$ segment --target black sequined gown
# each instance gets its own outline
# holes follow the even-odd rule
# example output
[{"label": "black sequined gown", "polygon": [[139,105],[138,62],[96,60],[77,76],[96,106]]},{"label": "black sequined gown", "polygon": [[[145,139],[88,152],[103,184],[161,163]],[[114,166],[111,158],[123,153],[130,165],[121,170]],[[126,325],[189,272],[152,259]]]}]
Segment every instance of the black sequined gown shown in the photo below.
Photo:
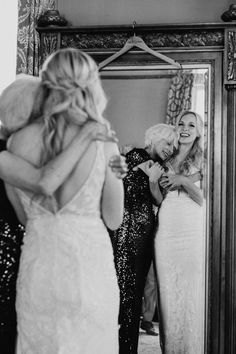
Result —
[{"label": "black sequined gown", "polygon": [[131,169],[139,164],[151,159],[150,155],[143,149],[139,149],[135,148],[126,155],[126,161],[128,165],[129,172],[124,179],[125,199],[124,217],[121,226],[115,231],[110,232],[111,239],[113,244],[115,263],[120,291],[120,306],[119,321],[120,325],[119,338],[120,354],[136,354],[138,345],[139,325],[141,312],[142,300],[146,277],[150,266],[153,253],[153,243],[155,227],[155,215],[153,205],[153,201],[149,187],[149,178],[143,171],[139,169],[135,172]]},{"label": "black sequined gown", "polygon": [[[15,301],[16,289],[16,281],[18,269],[20,253],[20,249],[24,232],[23,227],[19,222],[13,209],[7,197],[3,181],[0,179],[0,354],[13,354],[15,351],[16,323]],[[0,139],[0,152],[6,149],[6,142]]]}]

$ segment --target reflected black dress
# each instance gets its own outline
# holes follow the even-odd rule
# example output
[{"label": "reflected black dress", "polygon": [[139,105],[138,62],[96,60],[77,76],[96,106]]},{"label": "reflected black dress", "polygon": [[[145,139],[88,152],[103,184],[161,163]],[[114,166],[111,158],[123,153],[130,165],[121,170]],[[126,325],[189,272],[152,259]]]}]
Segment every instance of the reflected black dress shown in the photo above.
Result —
[{"label": "reflected black dress", "polygon": [[149,187],[149,177],[140,169],[133,171],[132,169],[139,164],[151,159],[150,155],[143,149],[136,148],[127,153],[126,158],[129,172],[124,179],[125,198],[124,213],[123,221],[118,230],[109,232],[113,243],[115,263],[120,291],[120,302],[119,325],[120,323],[119,338],[120,354],[136,354],[138,345],[139,327],[142,303],[142,298],[145,284],[145,280],[148,273],[153,255],[153,244],[156,221],[152,198]]},{"label": "reflected black dress", "polygon": [[[24,232],[23,226],[19,222],[13,208],[10,203],[7,197],[3,181],[0,179],[0,354],[15,354],[16,324],[15,298],[16,294],[16,281],[19,263],[20,249]],[[0,139],[0,152],[6,149],[6,142]]]}]

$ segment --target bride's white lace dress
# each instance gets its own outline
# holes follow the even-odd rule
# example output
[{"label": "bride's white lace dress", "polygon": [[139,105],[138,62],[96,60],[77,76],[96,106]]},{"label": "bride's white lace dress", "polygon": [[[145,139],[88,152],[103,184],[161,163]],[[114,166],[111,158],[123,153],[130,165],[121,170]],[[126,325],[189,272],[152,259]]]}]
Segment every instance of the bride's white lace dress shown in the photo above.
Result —
[{"label": "bride's white lace dress", "polygon": [[[164,354],[199,354],[203,353],[204,339],[204,263],[205,258],[204,251],[205,247],[204,218],[205,209],[204,206],[200,206],[195,202],[183,191],[170,191],[166,196],[159,210],[159,225],[155,241],[155,253],[159,286],[162,321],[162,326],[164,334],[165,349]],[[197,172],[193,168],[191,173]]]},{"label": "bride's white lace dress", "polygon": [[19,274],[17,285],[17,299],[16,303],[18,320],[18,335],[17,354],[118,354],[118,327],[119,293],[113,259],[113,253],[110,239],[101,217],[100,208],[101,196],[105,175],[104,144],[99,142],[94,165],[86,182],[70,201],[54,214],[48,210],[36,200],[29,197],[22,191],[17,191],[28,217],[28,221],[22,251]]}]

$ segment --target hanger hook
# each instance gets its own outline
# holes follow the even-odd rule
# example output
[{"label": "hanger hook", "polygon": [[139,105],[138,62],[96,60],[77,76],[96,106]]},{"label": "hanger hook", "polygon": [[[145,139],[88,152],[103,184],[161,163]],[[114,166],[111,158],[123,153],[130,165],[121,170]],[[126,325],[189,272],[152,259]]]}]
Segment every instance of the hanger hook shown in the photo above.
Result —
[{"label": "hanger hook", "polygon": [[133,36],[137,35],[135,33],[135,29],[136,21],[134,20],[132,25],[133,27]]}]

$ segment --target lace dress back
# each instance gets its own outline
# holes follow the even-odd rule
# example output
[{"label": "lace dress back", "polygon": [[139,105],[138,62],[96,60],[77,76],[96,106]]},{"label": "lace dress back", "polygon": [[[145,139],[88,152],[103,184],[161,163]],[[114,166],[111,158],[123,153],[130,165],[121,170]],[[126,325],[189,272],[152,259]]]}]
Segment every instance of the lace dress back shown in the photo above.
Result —
[{"label": "lace dress back", "polygon": [[17,298],[18,330],[19,334],[17,354],[73,354],[118,353],[118,320],[119,294],[114,265],[112,248],[109,236],[101,217],[101,198],[105,175],[104,143],[98,142],[95,162],[89,176],[84,184],[68,203],[54,213],[19,189],[18,193],[28,218],[20,265],[19,275],[17,285]]}]

